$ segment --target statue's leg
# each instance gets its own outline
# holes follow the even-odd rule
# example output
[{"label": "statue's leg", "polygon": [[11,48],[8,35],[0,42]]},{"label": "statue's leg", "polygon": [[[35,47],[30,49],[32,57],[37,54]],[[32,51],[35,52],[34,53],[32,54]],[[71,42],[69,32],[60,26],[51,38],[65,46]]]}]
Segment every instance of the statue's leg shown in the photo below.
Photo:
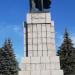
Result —
[{"label": "statue's leg", "polygon": [[42,10],[42,1],[40,0],[34,0],[34,1],[36,5],[35,6],[38,10]]},{"label": "statue's leg", "polygon": [[38,0],[39,10],[42,11],[43,11],[43,0]]}]

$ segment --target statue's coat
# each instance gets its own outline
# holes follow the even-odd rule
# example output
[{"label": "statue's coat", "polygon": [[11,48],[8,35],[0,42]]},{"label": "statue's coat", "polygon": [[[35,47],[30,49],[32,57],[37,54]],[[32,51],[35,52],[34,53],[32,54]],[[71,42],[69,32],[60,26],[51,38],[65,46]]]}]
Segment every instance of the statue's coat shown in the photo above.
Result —
[{"label": "statue's coat", "polygon": [[[49,9],[50,8],[51,0],[44,0],[42,1],[42,0],[30,0],[30,11],[31,9],[36,8],[40,11],[43,11],[43,9]],[[34,2],[35,5],[35,7],[32,7],[33,6],[33,2]],[[34,1],[32,2],[32,1]]]}]

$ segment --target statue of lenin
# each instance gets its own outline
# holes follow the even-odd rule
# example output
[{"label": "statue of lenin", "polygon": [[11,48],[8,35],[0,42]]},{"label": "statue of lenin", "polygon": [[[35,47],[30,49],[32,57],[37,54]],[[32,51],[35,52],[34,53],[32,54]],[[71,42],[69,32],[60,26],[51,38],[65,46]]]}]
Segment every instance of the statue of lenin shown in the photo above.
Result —
[{"label": "statue of lenin", "polygon": [[37,10],[42,11],[45,9],[49,9],[51,4],[51,0],[30,0],[30,11],[34,10],[35,12],[35,9],[39,9]]}]

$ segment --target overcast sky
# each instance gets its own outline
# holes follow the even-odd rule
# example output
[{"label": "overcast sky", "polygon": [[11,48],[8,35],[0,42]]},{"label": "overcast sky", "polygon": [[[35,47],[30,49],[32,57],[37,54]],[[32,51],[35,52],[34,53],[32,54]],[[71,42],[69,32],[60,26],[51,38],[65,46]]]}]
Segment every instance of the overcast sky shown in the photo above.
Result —
[{"label": "overcast sky", "polygon": [[[9,38],[13,39],[12,40],[14,51],[16,55],[18,60],[23,56],[23,51],[24,49],[23,40],[24,42],[23,37],[23,22],[25,21],[27,12],[28,12],[28,0],[0,0],[0,47],[2,47],[4,40],[9,37]],[[52,19],[53,21],[54,19],[55,25],[56,41],[56,47],[57,49],[60,45],[62,41],[64,30],[66,28],[67,28],[73,41],[74,44],[75,42],[75,0],[52,0],[52,3],[50,11]]]}]

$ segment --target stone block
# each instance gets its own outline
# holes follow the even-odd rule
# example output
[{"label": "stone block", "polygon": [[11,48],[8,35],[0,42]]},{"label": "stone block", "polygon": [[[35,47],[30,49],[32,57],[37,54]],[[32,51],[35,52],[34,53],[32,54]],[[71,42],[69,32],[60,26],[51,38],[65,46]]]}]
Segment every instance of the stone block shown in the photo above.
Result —
[{"label": "stone block", "polygon": [[38,44],[42,44],[42,38],[38,38]]},{"label": "stone block", "polygon": [[52,71],[53,70],[55,69],[55,63],[51,63],[50,67]]},{"label": "stone block", "polygon": [[55,51],[48,50],[48,56],[52,57],[57,55],[56,54]]},{"label": "stone block", "polygon": [[51,38],[55,38],[55,33],[53,31],[51,34]]},{"label": "stone block", "polygon": [[25,64],[25,69],[26,71],[30,71],[30,64]]},{"label": "stone block", "polygon": [[44,19],[39,18],[40,19],[37,19],[36,23],[42,23],[46,20],[43,18]]},{"label": "stone block", "polygon": [[[51,22],[51,18],[50,15],[51,17],[50,13],[36,13],[32,14],[34,13],[31,13],[27,14],[27,23],[50,23]],[[38,16],[37,17],[37,15],[38,15]],[[46,19],[47,19],[47,20],[46,21]],[[48,19],[49,19],[49,20],[48,21]]]},{"label": "stone block", "polygon": [[32,33],[30,31],[28,34],[28,38],[32,38]]},{"label": "stone block", "polygon": [[51,42],[51,38],[49,38],[51,37],[47,38],[47,43],[50,43]]},{"label": "stone block", "polygon": [[37,24],[37,31],[39,32],[43,31],[40,29],[42,28],[41,24]]},{"label": "stone block", "polygon": [[47,42],[47,47],[50,52],[51,48],[50,45],[52,44],[48,43]]},{"label": "stone block", "polygon": [[42,56],[44,57],[41,57],[41,62],[42,64],[49,63],[50,63],[50,57],[46,56]]},{"label": "stone block", "polygon": [[28,39],[28,45],[32,45],[32,39],[30,39],[32,38]]},{"label": "stone block", "polygon": [[30,62],[30,57],[26,57],[24,58],[22,63],[29,64]]},{"label": "stone block", "polygon": [[46,64],[41,64],[41,70],[46,70]]},{"label": "stone block", "polygon": [[54,32],[54,26],[51,26],[50,31],[53,32]]},{"label": "stone block", "polygon": [[39,33],[38,31],[38,38],[41,38],[42,36],[41,30]]},{"label": "stone block", "polygon": [[60,70],[60,63],[55,63],[55,69]]},{"label": "stone block", "polygon": [[39,51],[38,52],[38,56],[43,56],[42,50],[41,50]]},{"label": "stone block", "polygon": [[50,67],[51,64],[46,64],[46,70],[50,70],[51,69],[51,65]]},{"label": "stone block", "polygon": [[35,23],[33,26],[33,32],[37,32],[37,25]]},{"label": "stone block", "polygon": [[53,75],[64,75],[62,70],[52,70],[51,73]]},{"label": "stone block", "polygon": [[38,44],[38,50],[41,50],[39,51],[44,50],[42,48],[42,44]]},{"label": "stone block", "polygon": [[51,22],[50,19],[46,19],[46,21],[45,19],[46,23],[50,23]]},{"label": "stone block", "polygon": [[41,64],[36,64],[36,69],[34,70],[38,71],[41,70]]},{"label": "stone block", "polygon": [[33,50],[36,51],[37,51],[38,47],[37,49],[37,44],[33,44]]},{"label": "stone block", "polygon": [[46,32],[46,25],[44,24],[42,24],[42,32]]},{"label": "stone block", "polygon": [[40,57],[31,57],[31,63],[33,64],[36,63],[34,64],[40,63]]},{"label": "stone block", "polygon": [[50,63],[50,58],[51,57],[47,56],[45,61],[47,62],[45,63]]},{"label": "stone block", "polygon": [[55,44],[53,43],[49,43],[47,44],[48,46],[48,50],[55,51],[56,49],[55,48]]},{"label": "stone block", "polygon": [[31,64],[31,71],[35,71],[36,67],[36,64]]},{"label": "stone block", "polygon": [[41,75],[50,75],[50,71],[48,70],[43,70],[42,72],[41,70]]},{"label": "stone block", "polygon": [[31,75],[40,75],[40,71],[31,71]]},{"label": "stone block", "polygon": [[51,38],[51,39],[50,43],[54,46],[56,46],[52,44],[55,44],[55,38]]},{"label": "stone block", "polygon": [[[52,44],[48,43],[47,42],[47,47],[49,52],[51,50],[50,45]],[[49,38],[49,40],[50,40],[50,39]]]},{"label": "stone block", "polygon": [[21,75],[30,75],[30,71],[19,71],[18,74]]},{"label": "stone block", "polygon": [[47,38],[48,38],[52,37],[50,31],[48,31],[47,34]]},{"label": "stone block", "polygon": [[43,44],[43,50],[47,51],[47,44],[45,44],[47,43]]},{"label": "stone block", "polygon": [[43,56],[47,56],[48,54],[47,55],[47,50],[45,51],[43,51]]},{"label": "stone block", "polygon": [[32,23],[45,23],[45,19],[43,17],[42,19],[40,18],[36,19],[32,19]]},{"label": "stone block", "polygon": [[42,32],[42,37],[45,37],[46,39],[46,32]]},{"label": "stone block", "polygon": [[51,21],[51,13],[45,13],[46,17],[46,19],[50,19]]},{"label": "stone block", "polygon": [[33,56],[33,51],[28,51],[28,56]]},{"label": "stone block", "polygon": [[38,51],[33,51],[33,55],[34,57],[38,56]]},{"label": "stone block", "polygon": [[47,42],[47,38],[42,38],[43,45],[44,44],[48,43]]},{"label": "stone block", "polygon": [[31,23],[31,14],[27,14],[26,22],[29,23]]},{"label": "stone block", "polygon": [[33,38],[37,38],[37,32],[33,32]]},{"label": "stone block", "polygon": [[37,38],[35,38],[34,37],[33,42],[34,45],[38,43],[37,40]]},{"label": "stone block", "polygon": [[32,48],[32,45],[28,44],[28,51],[34,50]]},{"label": "stone block", "polygon": [[51,63],[59,63],[59,56],[52,56],[54,57],[50,57]]},{"label": "stone block", "polygon": [[46,61],[46,57],[41,57],[41,63],[44,63],[45,65]]},{"label": "stone block", "polygon": [[28,25],[27,29],[28,27],[28,33],[32,32],[32,25]]},{"label": "stone block", "polygon": [[[43,13],[31,13],[32,19],[34,19],[45,18],[45,15],[47,14]],[[38,16],[37,17],[37,15],[38,15]]]},{"label": "stone block", "polygon": [[47,31],[48,32],[52,31],[51,30],[51,24],[48,24],[46,25]]}]

